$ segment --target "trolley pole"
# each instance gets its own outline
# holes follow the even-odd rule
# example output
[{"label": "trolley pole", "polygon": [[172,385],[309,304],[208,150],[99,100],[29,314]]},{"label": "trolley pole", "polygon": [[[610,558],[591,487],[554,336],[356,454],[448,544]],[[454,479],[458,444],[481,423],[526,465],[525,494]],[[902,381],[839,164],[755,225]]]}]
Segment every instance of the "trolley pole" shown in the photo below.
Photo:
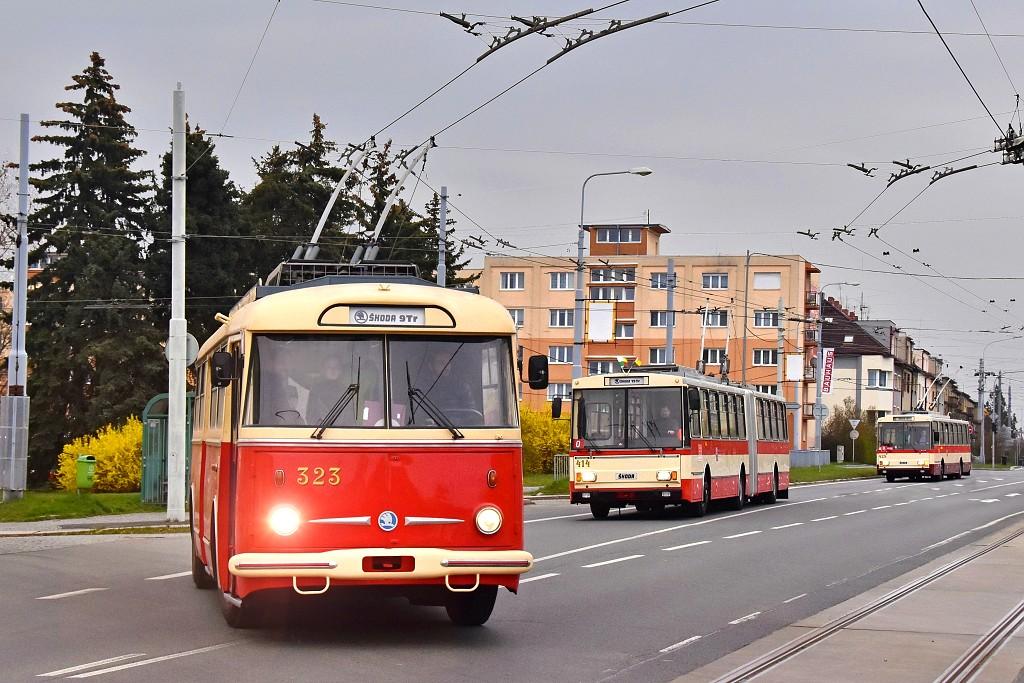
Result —
[{"label": "trolley pole", "polygon": [[446,263],[447,212],[447,203],[448,195],[446,186],[441,186],[439,213],[438,238],[438,261],[436,282],[440,287],[445,287],[447,278]]},{"label": "trolley pole", "polygon": [[167,517],[169,522],[185,522],[187,517],[185,512],[186,414],[185,380],[187,323],[185,317],[185,225],[186,171],[185,95],[179,82],[173,95],[172,148],[172,219],[171,234],[172,286],[171,316],[167,346],[167,355],[169,363],[168,397],[168,439],[167,452],[168,462]]}]

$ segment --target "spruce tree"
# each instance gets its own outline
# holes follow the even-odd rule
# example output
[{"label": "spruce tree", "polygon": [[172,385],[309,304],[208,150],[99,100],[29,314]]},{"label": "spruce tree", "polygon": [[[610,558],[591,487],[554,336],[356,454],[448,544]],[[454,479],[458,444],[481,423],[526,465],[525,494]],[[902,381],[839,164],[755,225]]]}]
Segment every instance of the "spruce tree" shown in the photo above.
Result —
[{"label": "spruce tree", "polygon": [[[246,268],[247,264],[240,254],[245,245],[240,238],[239,191],[219,163],[213,141],[198,127],[186,134],[186,164],[188,168],[186,184],[186,315],[189,331],[201,344],[220,325],[212,319],[216,312],[226,312],[255,281],[257,276]],[[148,269],[151,285],[163,304],[156,308],[156,321],[160,330],[166,330],[170,316],[171,278],[170,244],[172,185],[172,156],[169,151],[162,157],[162,182],[156,193],[157,215],[154,241],[149,250]]]},{"label": "spruce tree", "polygon": [[33,138],[63,150],[54,158],[31,166],[39,176],[31,181],[37,192],[29,225],[32,263],[45,256],[43,271],[35,277],[28,304],[29,394],[32,398],[29,452],[30,478],[37,483],[47,476],[65,442],[141,411],[151,395],[166,389],[166,367],[160,344],[165,334],[157,330],[149,304],[151,294],[144,272],[144,255],[150,229],[151,174],[131,168],[144,153],[133,145],[137,133],[124,117],[131,110],[116,100],[117,86],[106,69],[103,57],[93,52],[88,67],[64,89],[81,95],[81,102],[64,101],[55,105],[67,118],[40,122],[53,132]]}]

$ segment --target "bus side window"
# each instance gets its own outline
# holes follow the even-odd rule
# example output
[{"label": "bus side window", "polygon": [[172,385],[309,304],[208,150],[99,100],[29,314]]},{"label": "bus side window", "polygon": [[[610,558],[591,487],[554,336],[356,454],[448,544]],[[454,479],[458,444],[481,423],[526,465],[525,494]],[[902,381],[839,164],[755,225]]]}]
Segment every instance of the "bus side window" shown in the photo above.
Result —
[{"label": "bus side window", "polygon": [[202,435],[205,422],[205,415],[204,408],[206,404],[205,392],[207,385],[205,377],[208,365],[204,362],[195,367],[196,379],[196,383],[195,398],[193,406],[193,434],[198,435]]},{"label": "bus side window", "polygon": [[717,392],[709,391],[708,396],[710,409],[709,410],[709,420],[712,437],[721,437],[721,429],[719,407],[718,396]]},{"label": "bus side window", "polygon": [[775,436],[776,440],[784,440],[785,428],[784,423],[785,419],[779,403],[773,402],[776,427]]},{"label": "bus side window", "polygon": [[779,440],[781,431],[780,427],[778,411],[778,405],[773,401],[769,401],[768,406],[769,404],[772,424],[772,440]]},{"label": "bus side window", "polygon": [[723,398],[725,401],[727,421],[728,423],[728,436],[735,439],[738,435],[735,410],[735,396],[731,394],[723,394]]},{"label": "bus side window", "polygon": [[741,439],[746,438],[745,403],[745,395],[735,396],[736,402],[738,435]]},{"label": "bus side window", "polygon": [[[689,396],[689,392],[693,391],[697,392],[698,404],[700,395],[699,390],[693,389],[688,389],[684,394],[684,402],[689,418],[689,423],[690,439],[701,438],[703,434],[701,427],[702,417],[702,412],[699,405],[696,409],[690,409]],[[706,418],[703,420],[706,422]]]},{"label": "bus side window", "polygon": [[755,399],[755,431],[757,440],[762,440],[764,436],[762,419],[763,415],[763,404],[762,400],[758,398],[759,399]]},{"label": "bus side window", "polygon": [[706,389],[700,389],[701,401],[702,405],[701,416],[702,433],[705,439],[711,437],[710,424],[710,408],[708,392]]},{"label": "bus side window", "polygon": [[789,431],[789,423],[787,411],[785,405],[780,403],[779,406],[782,418],[782,440],[788,442],[790,438]]}]

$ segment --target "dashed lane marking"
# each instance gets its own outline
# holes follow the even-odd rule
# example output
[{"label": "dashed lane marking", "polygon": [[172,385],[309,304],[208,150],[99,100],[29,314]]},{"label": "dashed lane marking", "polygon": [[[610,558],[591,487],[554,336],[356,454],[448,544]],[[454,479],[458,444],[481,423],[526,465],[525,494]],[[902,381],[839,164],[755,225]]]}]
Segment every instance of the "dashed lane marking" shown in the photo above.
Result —
[{"label": "dashed lane marking", "polygon": [[783,600],[783,604],[787,604],[795,601],[807,596],[807,592],[799,595],[790,598],[784,601]]},{"label": "dashed lane marking", "polygon": [[667,653],[686,646],[701,639],[703,637],[699,635],[697,636],[693,636],[682,641],[678,642],[658,651],[661,653]]},{"label": "dashed lane marking", "polygon": [[866,509],[862,509],[860,510],[854,511],[846,513],[845,512],[843,516],[850,516],[858,514],[860,514],[867,511]]},{"label": "dashed lane marking", "polygon": [[237,643],[233,642],[215,645],[148,659],[80,674],[72,675],[68,678],[86,678],[105,674],[161,662],[179,658],[213,651],[229,647]]},{"label": "dashed lane marking", "polygon": [[75,666],[36,675],[38,677],[55,677],[117,662],[144,656],[147,653],[131,653]]},{"label": "dashed lane marking", "polygon": [[581,568],[594,568],[612,564],[627,561],[644,557],[644,554],[637,554],[605,561],[584,565]]},{"label": "dashed lane marking", "polygon": [[989,499],[982,499],[978,502],[987,503],[994,503],[999,502],[999,498],[991,498]]},{"label": "dashed lane marking", "polygon": [[837,518],[837,515],[833,515],[831,516],[823,517],[810,520],[813,522],[816,522],[829,520]]},{"label": "dashed lane marking", "polygon": [[158,581],[179,578],[192,575],[192,571],[183,571],[176,573],[146,578],[145,580],[150,581]]},{"label": "dashed lane marking", "polygon": [[903,506],[908,504],[908,502],[901,502],[897,503],[894,503],[893,506]]},{"label": "dashed lane marking", "polygon": [[782,529],[799,526],[804,524],[802,521],[773,527],[772,528],[773,530],[777,530]]},{"label": "dashed lane marking", "polygon": [[753,535],[762,533],[762,530],[756,530],[754,531],[750,531],[736,534],[723,537],[723,539],[733,539]]},{"label": "dashed lane marking", "polygon": [[[1003,484],[999,484],[982,488],[974,489],[970,492],[977,492],[1001,487],[1017,485],[1024,484],[1024,481],[1020,481],[1016,482],[1011,482]],[[983,481],[979,483],[984,483]]]},{"label": "dashed lane marking", "polygon": [[883,505],[881,506],[877,506],[872,508],[872,510],[878,510],[890,508],[893,507],[890,505]]},{"label": "dashed lane marking", "polygon": [[1013,492],[1015,493],[1010,493],[1006,494],[1006,497],[1013,497],[1020,496],[1021,494],[1017,492]]},{"label": "dashed lane marking", "polygon": [[559,573],[548,573],[540,575],[531,577],[523,579],[520,579],[520,584],[551,578],[559,576]]},{"label": "dashed lane marking", "polygon": [[103,587],[95,587],[62,593],[45,596],[37,597],[36,600],[54,600],[96,592],[109,590],[109,588]]},{"label": "dashed lane marking", "polygon": [[969,534],[972,532],[983,530],[1007,519],[1024,514],[1024,510],[1003,516],[982,525],[957,534],[941,541],[923,548],[922,552],[944,545]]},{"label": "dashed lane marking", "polygon": [[668,547],[663,549],[665,551],[671,551],[683,549],[702,545],[712,543],[708,540],[703,540],[701,541],[693,542],[675,546]]},{"label": "dashed lane marking", "polygon": [[540,522],[550,521],[580,517],[591,516],[590,511],[585,513],[581,513],[566,515],[542,518],[535,519],[525,520],[525,524]]},{"label": "dashed lane marking", "polygon": [[758,611],[737,619],[729,622],[730,625],[735,625],[756,619],[756,618],[762,612]]}]

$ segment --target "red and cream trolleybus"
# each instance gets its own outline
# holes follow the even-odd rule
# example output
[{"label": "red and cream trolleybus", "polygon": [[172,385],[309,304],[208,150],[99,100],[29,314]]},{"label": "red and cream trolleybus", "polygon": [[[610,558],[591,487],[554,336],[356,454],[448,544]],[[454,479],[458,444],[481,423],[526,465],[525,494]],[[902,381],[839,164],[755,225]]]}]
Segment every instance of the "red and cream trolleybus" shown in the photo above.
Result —
[{"label": "red and cream trolleybus", "polygon": [[[218,590],[227,623],[240,627],[250,620],[251,597],[263,590],[284,589],[308,596],[324,593],[333,586],[391,587],[417,604],[445,606],[452,622],[475,626],[489,619],[499,586],[516,593],[520,575],[532,568],[532,556],[523,549],[522,456],[513,359],[514,323],[502,305],[477,294],[438,287],[415,277],[415,269],[380,264],[363,266],[294,262],[283,264],[270,281],[277,285],[255,287],[230,313],[200,351],[195,367],[198,377],[190,491],[194,583]],[[546,373],[545,358],[530,366]]]},{"label": "red and cream trolleybus", "polygon": [[728,501],[736,510],[752,499],[773,503],[778,498],[788,498],[790,451],[785,403],[777,397],[700,376],[638,370],[628,373],[590,376],[573,381],[570,484],[571,502],[589,505],[595,519],[605,518],[611,509],[632,505],[641,511],[658,511],[671,504],[687,504],[697,516],[705,515],[712,500]]},{"label": "red and cream trolleybus", "polygon": [[876,465],[878,474],[886,476],[887,481],[892,482],[898,477],[920,478],[926,475],[937,481],[945,476],[960,477],[971,475],[971,430],[969,422],[923,411],[881,417],[877,420]]}]

